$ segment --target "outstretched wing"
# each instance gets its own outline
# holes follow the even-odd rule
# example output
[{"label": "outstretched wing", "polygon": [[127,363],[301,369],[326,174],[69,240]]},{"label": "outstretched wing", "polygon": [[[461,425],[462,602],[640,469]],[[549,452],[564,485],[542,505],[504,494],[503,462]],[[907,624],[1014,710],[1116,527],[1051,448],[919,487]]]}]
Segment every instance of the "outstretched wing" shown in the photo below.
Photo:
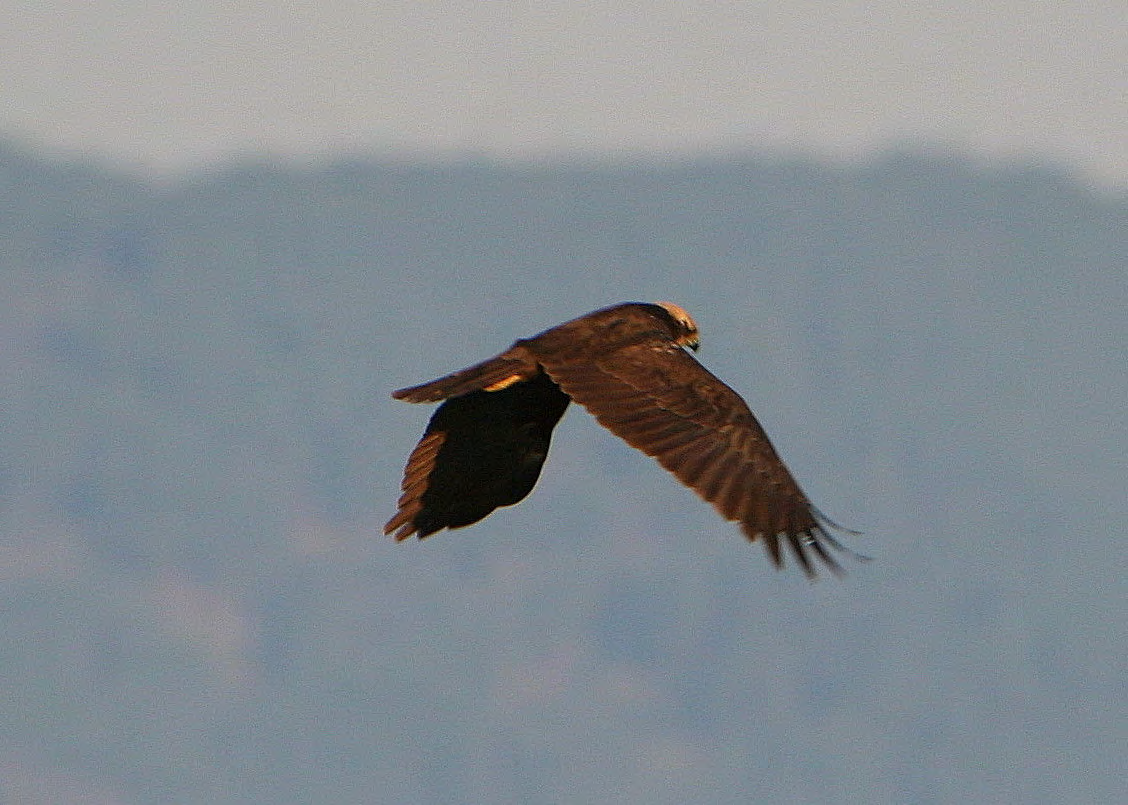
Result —
[{"label": "outstretched wing", "polygon": [[784,563],[780,542],[787,542],[806,575],[815,576],[811,553],[820,558],[835,574],[842,570],[825,546],[842,547],[826,530],[824,521],[799,487],[742,398],[677,345],[652,341],[634,344],[594,357],[539,355],[544,369],[566,394],[589,410],[606,428],[649,455],[717,509],[725,519],[738,522],[749,540],[762,539],[773,563],[779,568]]},{"label": "outstretched wing", "polygon": [[552,432],[570,400],[550,378],[532,365],[502,356],[425,385],[396,392],[394,396],[411,401],[431,401],[449,397],[433,415],[422,438],[410,456],[404,474],[397,512],[383,530],[400,541],[417,533],[421,539],[444,528],[458,528],[479,521],[500,506],[512,505],[523,499],[535,486],[548,451]]},{"label": "outstretched wing", "polygon": [[422,385],[401,389],[392,393],[393,398],[413,403],[436,402],[481,390],[488,391],[499,391],[520,382],[531,380],[542,372],[522,344],[518,343],[496,357]]}]

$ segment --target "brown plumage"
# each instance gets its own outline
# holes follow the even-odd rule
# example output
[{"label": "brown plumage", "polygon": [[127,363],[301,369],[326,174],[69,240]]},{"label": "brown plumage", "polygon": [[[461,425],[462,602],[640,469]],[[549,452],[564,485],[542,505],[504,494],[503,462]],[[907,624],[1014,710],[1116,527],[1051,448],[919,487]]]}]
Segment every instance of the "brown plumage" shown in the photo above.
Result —
[{"label": "brown plumage", "polygon": [[627,303],[596,311],[515,343],[510,349],[487,361],[426,384],[393,392],[393,397],[410,402],[442,402],[406,465],[398,511],[384,528],[399,541],[417,533],[421,539],[444,528],[458,528],[481,520],[496,508],[517,503],[531,491],[543,466],[553,429],[572,399],[588,409],[604,427],[653,458],[731,521],[737,521],[749,540],[763,540],[774,566],[783,566],[782,542],[786,542],[806,575],[815,576],[813,556],[837,573],[842,569],[826,547],[846,551],[827,531],[835,525],[820,514],[803,493],[742,398],[697,362],[683,347],[698,348],[698,328],[684,309],[670,303]]}]

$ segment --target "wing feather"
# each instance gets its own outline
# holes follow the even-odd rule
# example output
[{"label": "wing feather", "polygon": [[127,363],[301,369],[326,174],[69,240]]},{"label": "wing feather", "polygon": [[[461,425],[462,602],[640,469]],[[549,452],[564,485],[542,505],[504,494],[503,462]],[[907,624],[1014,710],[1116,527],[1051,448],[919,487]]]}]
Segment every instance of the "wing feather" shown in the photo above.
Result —
[{"label": "wing feather", "polygon": [[422,399],[473,383],[482,388],[448,399],[435,413],[419,443],[410,455],[404,473],[397,513],[386,523],[384,531],[401,541],[417,533],[420,539],[445,528],[457,528],[477,522],[501,506],[512,505],[525,497],[536,483],[548,451],[553,430],[570,401],[548,376],[538,372],[531,379],[504,383],[491,392],[497,377],[512,367],[491,366],[497,359],[407,391],[403,398],[412,399],[416,391]]},{"label": "wing feather", "polygon": [[530,359],[524,347],[519,343],[502,354],[483,362],[422,385],[401,389],[392,393],[393,398],[409,402],[422,403],[435,402],[460,396],[479,390],[500,391],[515,384],[535,378],[541,372],[536,363]]},{"label": "wing feather", "polygon": [[837,574],[839,567],[825,548],[824,541],[838,548],[834,539],[828,539],[813,508],[743,399],[682,349],[671,344],[638,343],[595,357],[537,355],[544,369],[568,396],[588,409],[598,421],[629,444],[655,458],[665,468],[712,505],[728,520],[738,521],[749,540],[762,540],[774,565],[784,565],[782,540],[807,576],[816,575],[812,555]]}]

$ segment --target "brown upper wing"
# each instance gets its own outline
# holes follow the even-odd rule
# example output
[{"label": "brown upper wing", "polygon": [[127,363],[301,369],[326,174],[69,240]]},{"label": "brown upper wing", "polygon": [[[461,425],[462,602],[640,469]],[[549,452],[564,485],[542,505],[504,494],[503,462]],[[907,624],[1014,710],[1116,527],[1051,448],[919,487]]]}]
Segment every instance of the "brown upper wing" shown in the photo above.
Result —
[{"label": "brown upper wing", "polygon": [[498,391],[519,382],[532,379],[540,373],[540,369],[525,347],[518,344],[495,357],[425,384],[398,390],[392,393],[393,398],[414,403],[435,402],[463,395],[475,391]]},{"label": "brown upper wing", "polygon": [[584,406],[609,430],[652,457],[711,504],[728,520],[738,521],[749,540],[762,539],[775,566],[783,566],[780,540],[786,541],[807,576],[815,575],[810,553],[817,555],[834,573],[841,569],[825,546],[841,547],[825,530],[816,511],[773,448],[770,441],[742,398],[675,344],[650,342],[628,345],[600,357],[569,355],[537,355],[544,369],[572,399]]}]

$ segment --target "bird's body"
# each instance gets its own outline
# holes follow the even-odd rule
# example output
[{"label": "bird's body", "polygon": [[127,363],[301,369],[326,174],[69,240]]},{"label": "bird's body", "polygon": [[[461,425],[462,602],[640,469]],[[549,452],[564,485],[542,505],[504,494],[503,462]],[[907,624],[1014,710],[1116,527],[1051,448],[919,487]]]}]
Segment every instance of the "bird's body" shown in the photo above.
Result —
[{"label": "bird's body", "polygon": [[672,303],[626,303],[593,312],[517,342],[510,349],[489,360],[434,381],[393,393],[395,398],[411,402],[442,402],[408,461],[397,512],[384,528],[398,540],[473,524],[500,506],[516,504],[532,490],[547,454],[552,431],[572,399],[586,408],[609,430],[651,456],[730,520],[736,520],[749,540],[763,539],[774,565],[782,566],[781,541],[788,544],[805,573],[814,575],[811,553],[837,572],[840,567],[824,546],[841,547],[827,531],[829,524],[806,498],[743,399],[693,358],[683,347],[697,348],[698,331],[692,317]]}]

